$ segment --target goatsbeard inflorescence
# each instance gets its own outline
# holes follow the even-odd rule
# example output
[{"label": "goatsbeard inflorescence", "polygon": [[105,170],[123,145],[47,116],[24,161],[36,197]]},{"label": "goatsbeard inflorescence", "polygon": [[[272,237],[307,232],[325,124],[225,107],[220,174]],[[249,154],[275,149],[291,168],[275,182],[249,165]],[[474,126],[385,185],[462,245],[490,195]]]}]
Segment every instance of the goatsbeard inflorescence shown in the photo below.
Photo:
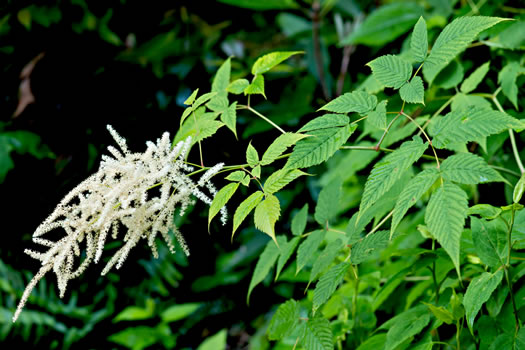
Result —
[{"label": "goatsbeard inflorescence", "polygon": [[[64,295],[69,280],[79,276],[93,262],[97,263],[100,259],[107,237],[110,233],[114,240],[125,227],[124,243],[104,267],[102,275],[106,274],[113,266],[120,268],[131,250],[142,239],[146,239],[154,256],[158,257],[155,239],[160,235],[166,242],[171,252],[175,251],[169,232],[173,232],[184,252],[189,256],[189,251],[184,239],[174,224],[173,215],[178,204],[182,216],[189,205],[194,205],[193,196],[210,205],[217,191],[209,179],[224,167],[222,162],[207,170],[196,183],[188,175],[194,170],[184,162],[191,146],[191,137],[172,146],[168,132],[164,133],[156,143],[148,142],[145,153],[132,153],[128,150],[126,142],[109,124],[107,128],[121,150],[109,145],[108,150],[113,157],[103,155],[99,170],[81,183],[66,195],[48,218],[43,221],[33,234],[33,241],[47,248],[46,252],[36,252],[28,249],[24,252],[41,262],[41,268],[27,286],[13,317],[13,323],[17,319],[35,285],[48,272],[52,270],[57,275],[60,298]],[[61,228],[67,234],[57,242],[41,237],[46,233]],[[75,262],[81,255],[81,245],[85,245],[85,258],[75,267]],[[221,211],[221,220],[225,223],[227,214],[225,206]],[[205,187],[210,194],[202,192]]]}]

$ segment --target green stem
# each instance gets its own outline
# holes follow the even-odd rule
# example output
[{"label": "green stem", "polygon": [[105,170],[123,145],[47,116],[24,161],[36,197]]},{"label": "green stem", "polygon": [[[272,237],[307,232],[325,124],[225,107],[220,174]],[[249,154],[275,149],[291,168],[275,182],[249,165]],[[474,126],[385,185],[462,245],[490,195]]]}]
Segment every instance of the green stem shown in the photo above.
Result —
[{"label": "green stem", "polygon": [[380,149],[381,144],[392,126],[401,114],[401,112],[394,117],[387,127],[384,132],[374,149],[377,151]]},{"label": "green stem", "polygon": [[276,124],[268,118],[254,109],[248,105],[238,105],[237,109],[244,109],[248,110],[267,122],[278,130],[282,133],[285,134],[286,132]]},{"label": "green stem", "polygon": [[368,236],[372,234],[378,230],[393,214],[394,212],[394,210],[391,210],[388,215],[383,218],[366,236]]},{"label": "green stem", "polygon": [[[433,118],[440,114],[442,111],[450,105],[452,101],[455,96],[451,96],[433,115],[428,119],[422,127],[423,130],[427,129],[426,128]],[[421,130],[420,133],[418,134],[421,134]]]},{"label": "green stem", "polygon": [[[521,174],[525,174],[525,168],[520,158],[515,139],[514,133],[512,129],[509,129],[509,134],[512,148],[515,159]],[[502,89],[498,88],[492,97],[492,100],[500,112],[505,113],[506,113],[499,102],[497,98],[497,94]]]},{"label": "green stem", "polygon": [[440,168],[440,164],[439,159],[435,150],[429,137],[422,127],[410,116],[407,114],[403,112],[401,113],[406,117],[414,124],[418,127],[420,131],[424,136],[427,140],[434,154],[438,171]]}]

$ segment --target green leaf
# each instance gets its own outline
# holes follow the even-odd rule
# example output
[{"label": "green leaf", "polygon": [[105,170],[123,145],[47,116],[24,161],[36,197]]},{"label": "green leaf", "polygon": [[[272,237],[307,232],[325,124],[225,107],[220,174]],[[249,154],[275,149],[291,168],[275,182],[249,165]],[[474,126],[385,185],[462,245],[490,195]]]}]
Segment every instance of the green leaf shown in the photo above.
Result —
[{"label": "green leaf", "polygon": [[161,337],[166,335],[157,333],[157,329],[145,326],[138,326],[136,327],[129,327],[117,333],[112,334],[107,338],[111,341],[124,346],[130,349],[135,350],[141,350],[151,346],[158,342]]},{"label": "green leaf", "polygon": [[403,190],[397,200],[394,209],[391,227],[391,236],[394,232],[401,220],[407,212],[432,185],[440,177],[436,168],[431,168],[423,171],[413,178]]},{"label": "green leaf", "polygon": [[299,304],[295,300],[291,299],[280,305],[275,313],[272,318],[267,330],[268,340],[280,340],[290,333],[297,325],[299,321],[300,313],[299,315],[300,308]]},{"label": "green leaf", "polygon": [[454,322],[454,318],[453,314],[442,306],[437,306],[425,302],[421,302],[427,306],[437,319],[446,323],[447,324],[451,324]]},{"label": "green leaf", "polygon": [[319,275],[331,265],[343,247],[344,245],[343,240],[337,239],[328,244],[313,264],[308,284],[309,284],[316,280]]},{"label": "green leaf", "polygon": [[243,180],[245,176],[246,173],[244,171],[240,170],[234,172],[229,174],[225,179],[227,180],[239,182]]},{"label": "green leaf", "polygon": [[350,264],[346,262],[342,262],[330,268],[324,275],[322,275],[314,291],[313,302],[313,310],[315,311],[329,299],[343,280],[346,273],[350,266]]},{"label": "green leaf", "polygon": [[251,83],[244,90],[244,95],[260,94],[264,96],[266,98],[265,94],[264,81],[264,76],[262,75],[255,75]]},{"label": "green leaf", "polygon": [[282,246],[281,247],[281,254],[280,254],[277,267],[275,280],[277,280],[284,266],[291,256],[297,247],[299,243],[300,239],[300,237],[294,237],[294,238]]},{"label": "green leaf", "polygon": [[246,88],[250,85],[249,81],[246,79],[238,79],[233,81],[228,85],[227,90],[229,92],[237,95],[243,93]]},{"label": "green leaf", "polygon": [[160,315],[163,322],[174,322],[186,318],[192,314],[203,305],[200,303],[187,303],[185,304],[173,305],[162,311]]},{"label": "green leaf", "polygon": [[376,164],[372,170],[365,184],[364,192],[361,201],[359,212],[358,221],[362,214],[386,193],[412,164],[420,158],[428,147],[428,143],[423,143],[421,139],[417,136],[411,141],[407,141],[402,144],[400,148],[389,154]]},{"label": "green leaf", "polygon": [[461,85],[460,89],[463,93],[467,94],[476,89],[476,88],[483,80],[489,70],[490,61],[488,61],[477,68],[469,77],[465,79]]},{"label": "green leaf", "polygon": [[337,113],[345,113],[356,112],[363,115],[371,111],[376,107],[377,103],[377,98],[375,95],[371,95],[364,91],[355,91],[350,93],[346,93],[336,98],[325,105],[319,109]]},{"label": "green leaf", "polygon": [[487,204],[478,204],[469,208],[467,212],[467,215],[479,215],[484,218],[487,219],[491,220],[496,218],[501,214],[502,210],[503,209]]},{"label": "green leaf", "polygon": [[364,342],[359,345],[359,347],[355,350],[372,350],[383,349],[386,341],[386,333],[379,333],[367,338]]},{"label": "green leaf", "polygon": [[454,60],[448,64],[445,68],[441,70],[432,83],[444,89],[449,89],[457,87],[464,79],[464,69],[462,64],[458,60]]},{"label": "green leaf", "polygon": [[475,251],[484,264],[494,269],[506,264],[506,260],[508,255],[508,246],[506,236],[507,228],[504,222],[500,220],[496,220],[488,221],[471,217],[471,221],[472,237]]},{"label": "green leaf", "polygon": [[276,242],[274,226],[280,215],[280,205],[279,201],[277,197],[271,194],[266,194],[265,199],[256,206],[254,215],[255,219],[255,227],[260,230],[267,234]]},{"label": "green leaf", "polygon": [[382,46],[409,31],[416,22],[424,10],[416,3],[408,2],[402,3],[394,3],[387,5],[381,7],[371,13],[360,26],[341,42],[342,45],[355,44],[363,44],[371,46]]},{"label": "green leaf", "polygon": [[453,58],[466,49],[469,44],[473,41],[480,32],[491,27],[496,24],[507,19],[494,17],[476,16],[470,17],[461,17],[456,19],[445,27],[436,40],[429,55],[425,61],[423,68],[423,74],[430,85],[439,72],[451,62]]},{"label": "green leaf", "polygon": [[231,63],[231,58],[227,58],[217,71],[213,80],[212,85],[211,92],[218,92],[225,91],[230,83]]},{"label": "green leaf", "polygon": [[293,145],[298,141],[306,137],[306,135],[299,134],[293,133],[285,133],[276,138],[264,153],[261,161],[261,165],[268,165],[275,161],[278,157],[282,155],[285,150],[289,147]]},{"label": "green leaf", "polygon": [[411,52],[413,59],[417,62],[423,62],[427,56],[428,50],[427,25],[423,17],[421,16],[416,24],[412,33],[411,41],[410,46],[411,44]]},{"label": "green leaf", "polygon": [[127,307],[116,316],[113,320],[114,323],[122,321],[128,321],[143,320],[154,317],[155,315],[154,311],[155,307],[155,302],[151,299],[147,299],[146,304],[144,308],[135,306],[131,306]]},{"label": "green leaf", "polygon": [[269,176],[264,185],[264,189],[265,193],[271,194],[277,192],[294,180],[301,176],[309,174],[297,169],[287,170],[289,169],[280,169]]},{"label": "green leaf", "polygon": [[383,55],[366,64],[372,69],[372,73],[375,78],[386,87],[391,87],[395,89],[398,89],[408,82],[410,79],[412,71],[412,66],[401,57],[392,55]]},{"label": "green leaf", "polygon": [[237,137],[236,130],[236,112],[237,102],[234,102],[222,113],[220,118],[223,123],[234,133],[235,137]]},{"label": "green leaf", "polygon": [[316,118],[312,120],[303,126],[298,132],[307,132],[315,130],[330,128],[335,127],[340,127],[348,125],[351,119],[348,116],[340,114],[326,114]]},{"label": "green leaf", "polygon": [[250,142],[247,148],[246,155],[246,159],[249,166],[253,168],[254,167],[259,164],[259,158],[258,153],[255,148],[251,145],[251,142]]},{"label": "green leaf", "polygon": [[510,128],[517,129],[521,128],[525,125],[520,121],[502,112],[476,107],[471,108],[465,108],[453,111],[438,120],[433,130],[434,134],[432,144],[438,148],[446,148],[448,144],[457,143],[464,143],[495,134],[499,133]]},{"label": "green leaf", "polygon": [[301,343],[305,348],[307,350],[334,350],[333,341],[333,336],[331,327],[330,322],[326,319],[321,317],[318,317],[309,319],[306,323],[304,337]]},{"label": "green leaf", "polygon": [[401,99],[406,102],[411,103],[420,103],[424,105],[424,88],[422,78],[416,75],[411,81],[401,87],[399,91]]},{"label": "green leaf", "polygon": [[214,112],[224,113],[228,108],[229,102],[226,93],[222,92],[221,93],[214,96],[206,105],[206,107],[207,107]]},{"label": "green leaf", "polygon": [[306,203],[299,212],[296,213],[292,220],[291,225],[291,230],[293,235],[298,236],[302,235],[303,234],[306,227],[307,222],[308,210],[308,203]]},{"label": "green leaf", "polygon": [[300,140],[295,146],[285,166],[287,169],[303,168],[322,163],[328,159],[338,150],[340,146],[344,145],[357,126],[351,126],[339,127],[316,130],[309,132],[310,137]]},{"label": "green leaf", "polygon": [[516,83],[518,75],[521,73],[525,73],[525,69],[520,66],[518,62],[512,61],[504,66],[502,70],[498,73],[498,83],[501,84],[501,87],[504,94],[512,103],[517,110],[518,108],[517,98],[518,92],[518,87]]},{"label": "green leaf", "polygon": [[463,300],[463,303],[465,307],[467,323],[471,331],[473,330],[473,324],[475,318],[482,306],[490,297],[495,289],[497,288],[501,281],[503,276],[503,271],[500,270],[493,274],[485,272],[475,277],[471,282],[468,287]]},{"label": "green leaf", "polygon": [[261,170],[261,165],[259,164],[257,165],[253,168],[251,172],[254,177],[256,178],[260,178]]},{"label": "green leaf", "polygon": [[427,207],[425,215],[425,221],[431,233],[450,256],[456,268],[460,276],[459,265],[460,241],[465,222],[466,214],[468,207],[468,195],[458,186],[451,183],[445,182],[443,186],[436,190],[432,195]]},{"label": "green leaf", "polygon": [[[186,105],[191,105],[193,104],[198,93],[199,89],[197,89],[192,92],[192,93],[183,103]],[[182,122],[181,123],[182,125]]]},{"label": "green leaf", "polygon": [[209,350],[226,349],[227,343],[226,344],[227,335],[227,331],[226,329],[222,329],[222,330],[215,334],[206,338],[198,347],[197,350]]},{"label": "green leaf", "polygon": [[385,130],[387,125],[386,110],[387,100],[384,100],[377,104],[377,105],[374,111],[372,111],[368,114],[368,118],[367,119],[371,124],[380,129]]},{"label": "green leaf", "polygon": [[513,201],[514,203],[518,203],[521,201],[523,194],[525,190],[525,173],[523,174],[522,174],[519,180],[516,184],[513,191]]},{"label": "green leaf", "polygon": [[[247,301],[249,304],[249,299],[252,291],[254,287],[264,280],[270,272],[272,268],[275,264],[280,253],[279,247],[275,242],[271,240],[267,244],[264,250],[259,257],[251,279],[247,296]],[[283,239],[286,240],[286,238],[280,236],[275,240],[281,244],[279,245],[284,245]]]},{"label": "green leaf", "polygon": [[204,113],[205,108],[201,107],[194,111],[194,116],[185,120],[184,124],[179,129],[174,139],[173,144],[183,141],[189,136],[192,136],[191,145],[193,145],[202,140],[215,134],[219,128],[225,125],[221,122],[215,120],[219,113]]},{"label": "green leaf", "polygon": [[325,186],[320,192],[315,210],[314,217],[317,222],[323,227],[327,225],[329,221],[335,217],[337,213],[338,208],[341,195],[341,188],[342,184],[340,180],[336,179]]},{"label": "green leaf", "polygon": [[426,326],[430,321],[430,316],[427,312],[420,314],[404,314],[406,315],[397,319],[397,320],[387,332],[387,337],[385,346],[384,350],[390,350],[394,349],[399,345],[408,339],[420,333]]},{"label": "green leaf", "polygon": [[322,230],[317,230],[310,233],[307,237],[300,245],[297,252],[297,259],[296,274],[310,261],[313,255],[317,250],[317,249],[324,238],[326,231]]},{"label": "green leaf", "polygon": [[254,75],[259,75],[267,72],[274,67],[279,64],[293,55],[305,53],[302,51],[279,51],[277,52],[273,52],[265,55],[257,59],[252,68],[251,73]]},{"label": "green leaf", "polygon": [[231,183],[225,186],[220,190],[216,194],[211,204],[209,209],[208,220],[208,232],[210,225],[211,221],[219,212],[226,204],[233,195],[239,186],[238,182],[234,183]]},{"label": "green leaf", "polygon": [[505,181],[503,177],[495,170],[490,167],[483,158],[480,157],[471,153],[461,153],[459,154],[453,155],[445,159],[440,166],[440,170],[441,174],[444,179],[464,184],[475,184],[498,181]]},{"label": "green leaf", "polygon": [[240,225],[248,215],[259,203],[262,199],[264,195],[262,191],[257,191],[244,200],[235,211],[233,220],[233,224],[232,239],[235,232]]},{"label": "green leaf", "polygon": [[390,236],[387,230],[379,231],[372,234],[366,236],[361,240],[354,244],[351,250],[351,254],[350,259],[353,264],[359,264],[367,260],[374,251],[378,250],[383,249],[388,246]]}]

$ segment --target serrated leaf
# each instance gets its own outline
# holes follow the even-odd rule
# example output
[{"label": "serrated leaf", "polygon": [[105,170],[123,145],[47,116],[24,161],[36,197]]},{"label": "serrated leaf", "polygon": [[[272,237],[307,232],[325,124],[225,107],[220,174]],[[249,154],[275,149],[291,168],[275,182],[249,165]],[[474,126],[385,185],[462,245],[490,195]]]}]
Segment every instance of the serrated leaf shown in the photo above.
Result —
[{"label": "serrated leaf", "polygon": [[229,102],[227,97],[226,94],[222,93],[223,94],[218,94],[209,101],[206,105],[209,109],[215,112],[223,113],[227,110]]},{"label": "serrated leaf", "polygon": [[263,75],[255,75],[251,83],[244,89],[244,95],[260,94],[264,96],[266,99],[265,92],[264,83],[264,79]]},{"label": "serrated leaf", "polygon": [[245,172],[241,170],[239,170],[229,174],[225,179],[231,181],[235,181],[239,182],[242,181],[245,176]]},{"label": "serrated leaf", "polygon": [[300,343],[304,346],[306,350],[334,350],[333,341],[333,335],[330,323],[327,319],[320,317],[316,317],[307,321],[305,326],[304,337]]},{"label": "serrated leaf", "polygon": [[253,168],[254,167],[259,163],[259,158],[258,153],[255,148],[251,145],[251,142],[250,142],[247,148],[246,155],[246,159],[249,166]]},{"label": "serrated leaf", "polygon": [[244,200],[235,211],[233,220],[233,224],[232,239],[235,232],[240,225],[248,215],[259,203],[262,199],[264,195],[262,191],[257,191]]},{"label": "serrated leaf", "polygon": [[424,105],[424,88],[422,79],[418,76],[414,76],[411,81],[401,87],[399,91],[401,99],[406,102],[411,103],[420,103]]},{"label": "serrated leaf", "polygon": [[280,305],[273,316],[266,332],[269,340],[279,340],[286,336],[287,334],[291,333],[299,321],[300,313],[299,315],[300,308],[299,304],[295,300],[291,299]]},{"label": "serrated leaf", "polygon": [[413,141],[407,141],[402,144],[400,148],[389,154],[380,161],[376,163],[369,176],[366,182],[360,206],[358,220],[365,211],[369,208],[388,191],[410,166],[420,158],[428,147],[428,143],[423,143],[419,137],[414,137]]},{"label": "serrated leaf", "polygon": [[[270,272],[272,268],[275,264],[280,253],[280,250],[277,244],[272,240],[267,243],[267,244],[264,250],[259,257],[251,279],[247,296],[247,301],[249,304],[249,299],[252,291],[254,287],[264,280]],[[282,243],[285,237],[279,236],[276,241]]]},{"label": "serrated leaf", "polygon": [[280,205],[279,201],[277,197],[271,194],[266,194],[265,199],[256,206],[254,215],[255,221],[255,227],[260,230],[267,234],[276,242],[274,226],[280,215]]},{"label": "serrated leaf", "polygon": [[315,209],[314,217],[317,222],[323,227],[327,225],[329,221],[335,217],[337,213],[338,208],[341,195],[341,187],[342,183],[340,179],[336,179],[325,186],[320,192]]},{"label": "serrated leaf", "polygon": [[439,177],[438,169],[432,168],[431,169],[427,169],[421,172],[413,178],[403,190],[397,200],[394,209],[391,227],[391,235],[392,235],[403,217],[407,212],[432,185]]},{"label": "serrated leaf", "polygon": [[487,62],[480,66],[467,78],[462,83],[460,88],[461,92],[466,94],[476,89],[479,84],[485,77],[489,70],[490,61]]},{"label": "serrated leaf", "polygon": [[473,107],[477,107],[485,109],[492,109],[491,103],[485,98],[481,96],[473,95],[472,94],[466,95],[458,91],[452,100],[451,107],[451,111],[459,110],[465,108],[465,106]]},{"label": "serrated leaf", "polygon": [[385,130],[387,125],[386,110],[387,100],[384,100],[377,104],[377,105],[374,111],[370,112],[367,119],[370,123],[380,129]]},{"label": "serrated leaf", "polygon": [[420,314],[413,315],[412,317],[401,317],[397,319],[397,320],[387,332],[387,337],[385,346],[384,350],[392,350],[405,341],[410,338],[420,333],[427,325],[430,321],[430,316],[427,310],[427,312]]},{"label": "serrated leaf", "polygon": [[471,223],[472,237],[476,253],[484,264],[492,268],[496,269],[501,266],[506,264],[506,259],[508,255],[508,246],[506,236],[507,228],[504,222],[500,220],[496,220],[488,221],[471,217]]},{"label": "serrated leaf", "polygon": [[331,265],[343,247],[344,245],[343,241],[339,239],[330,242],[321,253],[313,264],[308,284],[309,284],[316,280],[319,275]]},{"label": "serrated leaf", "polygon": [[434,136],[431,144],[438,148],[446,148],[448,144],[457,143],[464,143],[495,134],[499,133],[510,128],[517,129],[521,128],[525,125],[520,121],[506,114],[501,112],[478,107],[466,108],[453,111],[438,120],[433,130]]},{"label": "serrated leaf", "polygon": [[379,231],[372,234],[366,236],[361,240],[354,244],[351,250],[351,254],[350,259],[353,264],[359,264],[367,260],[374,251],[381,249],[383,249],[388,246],[390,236],[387,230]]},{"label": "serrated leaf", "polygon": [[296,213],[292,219],[291,226],[292,235],[299,236],[303,234],[306,227],[307,222],[308,210],[308,203],[306,203],[300,211]]},{"label": "serrated leaf", "polygon": [[326,114],[316,118],[310,121],[301,128],[298,132],[307,132],[315,130],[330,128],[335,127],[340,127],[348,125],[351,119],[348,116],[340,114]]},{"label": "serrated leaf", "polygon": [[236,129],[236,112],[237,102],[233,102],[221,115],[220,118],[223,123],[233,132],[236,138],[237,138]]},{"label": "serrated leaf", "polygon": [[464,227],[467,209],[468,209],[468,196],[459,186],[445,181],[444,185],[437,189],[432,195],[428,204],[425,215],[425,221],[431,233],[450,256],[454,264],[459,276],[459,256],[461,235]]},{"label": "serrated leaf", "polygon": [[310,233],[307,237],[300,245],[297,252],[297,259],[296,274],[308,263],[324,238],[326,231],[322,230],[317,230]]},{"label": "serrated leaf", "polygon": [[516,109],[518,109],[517,97],[518,93],[518,87],[516,83],[517,78],[520,73],[524,73],[525,71],[516,61],[512,61],[503,67],[503,69],[499,72],[498,77],[498,82],[501,86],[503,92],[505,96],[509,99]]},{"label": "serrated leaf", "polygon": [[501,282],[503,275],[503,271],[500,270],[493,274],[485,272],[475,277],[469,285],[463,299],[463,304],[465,307],[467,323],[472,332],[473,329],[473,324],[476,316],[484,303],[489,299],[493,292]]},{"label": "serrated leaf", "polygon": [[418,4],[410,2],[404,2],[402,3],[393,3],[380,7],[371,13],[360,26],[340,43],[344,45],[353,44],[363,44],[373,46],[382,46],[410,30],[424,11]]},{"label": "serrated leaf", "polygon": [[410,46],[411,44],[411,52],[413,59],[417,62],[423,62],[427,56],[428,50],[427,25],[423,17],[421,16],[416,24],[412,33],[411,41]]},{"label": "serrated leaf", "polygon": [[191,108],[195,109],[199,107],[207,102],[212,98],[217,95],[217,92],[208,92],[210,93],[206,93],[198,97],[192,105]]},{"label": "serrated leaf", "polygon": [[214,78],[212,83],[212,87],[211,92],[218,92],[226,90],[230,82],[231,64],[231,58],[227,58],[223,63],[217,71]]},{"label": "serrated leaf", "polygon": [[323,275],[321,277],[314,290],[313,303],[313,309],[316,310],[328,300],[332,295],[343,280],[346,273],[350,266],[350,264],[346,262],[343,262],[336,265],[331,268]]},{"label": "serrated leaf", "polygon": [[491,220],[496,218],[501,214],[502,210],[501,208],[495,207],[488,204],[478,204],[469,208],[467,212],[467,215],[479,215],[483,218]]},{"label": "serrated leaf", "polygon": [[241,184],[243,184],[245,186],[249,186],[249,183],[251,179],[249,175],[245,175],[245,177],[241,180]]},{"label": "serrated leaf", "polygon": [[257,165],[252,169],[251,174],[256,178],[260,178],[261,171],[261,167],[259,164]]},{"label": "serrated leaf", "polygon": [[484,159],[471,153],[461,153],[459,154],[453,155],[445,159],[440,166],[440,170],[442,177],[446,180],[457,182],[463,184],[475,184],[498,181],[504,181],[504,178],[495,170],[488,165]]},{"label": "serrated leaf", "polygon": [[410,79],[412,71],[412,66],[406,61],[399,56],[391,55],[383,55],[366,64],[372,69],[372,73],[375,78],[386,87],[391,87],[395,89],[398,89],[408,82]]},{"label": "serrated leaf", "polygon": [[198,93],[199,89],[197,89],[192,92],[192,93],[183,103],[186,105],[191,105],[193,104]]},{"label": "serrated leaf", "polygon": [[331,157],[348,139],[358,126],[356,125],[349,126],[323,129],[322,129],[309,132],[310,137],[298,141],[293,150],[284,168],[292,169],[297,168],[303,168],[322,163]]},{"label": "serrated leaf", "polygon": [[425,302],[421,302],[425,305],[426,305],[436,318],[446,323],[447,324],[451,324],[454,322],[454,318],[453,314],[442,306],[437,306]]},{"label": "serrated leaf", "polygon": [[293,55],[305,53],[302,51],[279,51],[277,52],[273,52],[265,55],[257,59],[252,68],[251,72],[253,75],[257,75],[265,73],[274,67],[279,64]]},{"label": "serrated leaf", "polygon": [[282,155],[285,150],[289,147],[293,145],[300,140],[306,137],[306,135],[299,134],[293,133],[285,133],[276,138],[268,148],[262,156],[261,165],[268,165],[275,161],[278,157]]},{"label": "serrated leaf", "polygon": [[277,267],[275,280],[277,280],[280,274],[286,263],[289,259],[297,247],[299,243],[300,239],[300,237],[294,237],[294,238],[282,246],[281,247],[281,254],[280,254]]},{"label": "serrated leaf", "polygon": [[280,169],[269,176],[264,185],[265,193],[271,194],[277,192],[294,180],[301,176],[309,174],[297,169],[288,170],[290,169]]},{"label": "serrated leaf", "polygon": [[375,95],[371,95],[366,92],[362,91],[355,91],[350,93],[346,93],[336,98],[325,105],[319,109],[337,113],[345,113],[356,112],[360,114],[365,114],[372,110],[376,107],[377,103],[377,98]]},{"label": "serrated leaf", "polygon": [[234,94],[239,94],[243,93],[246,88],[250,85],[250,82],[246,79],[236,79],[229,84],[227,88],[227,91]]},{"label": "serrated leaf", "polygon": [[208,220],[208,231],[210,226],[211,221],[219,212],[226,204],[233,195],[237,189],[239,185],[238,181],[237,183],[231,183],[225,186],[220,190],[216,194],[211,204],[209,209]]},{"label": "serrated leaf", "polygon": [[460,52],[464,51],[480,32],[491,27],[496,24],[506,19],[502,18],[479,16],[474,16],[470,17],[459,17],[445,27],[436,40],[429,55],[425,61],[423,68],[423,73],[426,79],[430,84],[441,70],[451,62],[453,58],[457,56]]}]

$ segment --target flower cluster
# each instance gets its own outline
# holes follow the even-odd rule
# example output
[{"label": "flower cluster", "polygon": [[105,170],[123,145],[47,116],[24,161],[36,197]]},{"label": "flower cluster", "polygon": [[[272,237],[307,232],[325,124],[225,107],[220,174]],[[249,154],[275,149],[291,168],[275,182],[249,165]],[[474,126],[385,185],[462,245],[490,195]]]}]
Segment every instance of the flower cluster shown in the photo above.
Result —
[{"label": "flower cluster", "polygon": [[[196,183],[187,175],[194,170],[184,162],[191,146],[191,138],[172,147],[168,132],[164,133],[156,143],[148,142],[145,153],[131,153],[128,149],[126,142],[112,127],[108,126],[109,131],[121,150],[111,146],[107,148],[113,157],[103,155],[99,170],[81,183],[65,196],[49,217],[43,221],[33,234],[33,241],[47,248],[46,252],[24,251],[30,256],[40,261],[42,266],[26,288],[13,317],[13,323],[17,319],[35,285],[48,272],[52,270],[57,275],[60,297],[64,295],[69,280],[79,276],[91,263],[99,261],[108,235],[115,239],[120,232],[124,231],[123,244],[104,267],[102,275],[106,274],[113,266],[120,268],[131,250],[142,239],[146,239],[154,256],[158,257],[155,240],[158,235],[165,240],[171,252],[175,249],[169,233],[173,232],[184,252],[189,255],[188,247],[173,221],[175,209],[179,205],[181,216],[194,201],[193,196],[210,205],[217,191],[209,179],[224,166],[221,162],[205,172]],[[56,242],[42,237],[45,233],[62,228],[66,235]],[[85,244],[85,255],[75,267],[75,261],[80,260],[82,248]],[[226,210],[222,208],[223,224],[226,218]],[[209,194],[204,193],[204,187]]]}]

